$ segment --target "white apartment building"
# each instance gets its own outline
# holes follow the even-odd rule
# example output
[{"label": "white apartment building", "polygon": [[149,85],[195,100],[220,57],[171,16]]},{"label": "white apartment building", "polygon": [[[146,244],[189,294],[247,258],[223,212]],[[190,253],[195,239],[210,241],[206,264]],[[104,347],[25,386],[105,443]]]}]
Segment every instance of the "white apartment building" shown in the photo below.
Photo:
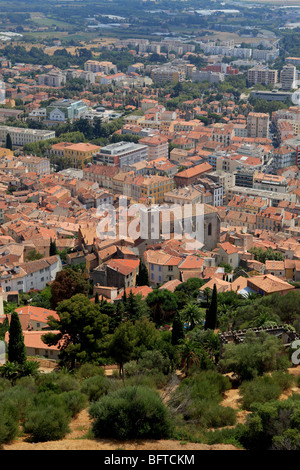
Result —
[{"label": "white apartment building", "polygon": [[84,67],[84,71],[96,73],[102,72],[106,74],[117,73],[117,67],[112,62],[108,61],[103,61],[89,60],[85,62]]},{"label": "white apartment building", "polygon": [[55,131],[41,130],[25,128],[19,128],[7,126],[0,126],[0,141],[2,145],[6,143],[6,137],[8,133],[12,140],[12,144],[18,146],[23,146],[26,144],[55,138]]},{"label": "white apartment building", "polygon": [[289,90],[297,88],[297,70],[295,66],[291,64],[288,64],[283,67],[280,77],[282,88],[284,90]]},{"label": "white apartment building", "polygon": [[95,157],[96,161],[102,163],[115,166],[122,167],[145,160],[148,160],[148,145],[137,144],[130,142],[126,142],[122,141],[120,142],[111,144],[101,148],[100,152]]},{"label": "white apartment building", "polygon": [[49,257],[34,261],[23,263],[19,265],[14,264],[13,266],[1,266],[0,277],[0,285],[4,292],[18,291],[19,292],[28,292],[32,289],[42,290],[46,287],[47,283],[54,280],[57,273],[63,268],[59,255]]}]

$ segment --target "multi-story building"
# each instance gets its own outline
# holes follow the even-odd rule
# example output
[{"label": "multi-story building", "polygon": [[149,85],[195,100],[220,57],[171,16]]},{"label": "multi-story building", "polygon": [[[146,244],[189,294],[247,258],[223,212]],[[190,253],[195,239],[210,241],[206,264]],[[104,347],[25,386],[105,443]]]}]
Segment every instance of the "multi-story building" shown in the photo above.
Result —
[{"label": "multi-story building", "polygon": [[296,165],[297,155],[296,150],[291,148],[292,147],[284,146],[284,145],[274,150],[273,162],[273,166],[275,170],[281,169],[287,167]]},{"label": "multi-story building", "polygon": [[269,136],[269,114],[265,113],[260,113],[250,112],[247,117],[247,131],[248,137],[253,138],[262,138],[267,139]]},{"label": "multi-story building", "polygon": [[255,189],[275,192],[282,193],[286,193],[288,189],[288,182],[284,176],[268,174],[257,172],[253,178],[253,188]]},{"label": "multi-story building", "polygon": [[60,71],[52,71],[46,74],[39,75],[38,80],[38,84],[53,87],[60,87],[66,84],[66,74]]},{"label": "multi-story building", "polygon": [[27,292],[33,289],[43,290],[49,282],[54,280],[57,272],[61,271],[62,267],[61,261],[59,256],[55,255],[50,257],[24,263],[18,265],[15,263],[11,266],[2,266],[0,270],[0,284],[4,292],[9,292],[13,291],[22,292]]},{"label": "multi-story building", "polygon": [[286,64],[283,68],[281,72],[280,79],[283,91],[284,90],[289,90],[297,88],[297,70],[295,66],[291,64]]},{"label": "multi-story building", "polygon": [[130,142],[126,142],[122,141],[120,142],[111,144],[101,148],[101,151],[95,156],[95,161],[106,164],[116,166],[121,168],[125,165],[129,165],[144,160],[148,160],[148,145],[137,144]]},{"label": "multi-story building", "polygon": [[194,184],[197,180],[199,178],[205,174],[213,171],[213,168],[209,163],[205,162],[190,168],[182,171],[178,173],[174,176],[174,180],[176,185],[176,187],[180,187],[187,186],[191,184]]},{"label": "multi-story building", "polygon": [[139,140],[139,144],[148,146],[148,159],[149,161],[158,159],[159,158],[168,158],[169,148],[168,142],[168,138],[165,136],[157,134],[152,136],[145,137]]},{"label": "multi-story building", "polygon": [[101,147],[88,143],[79,143],[75,144],[69,145],[64,148],[64,158],[69,162],[72,167],[77,168],[83,168],[86,164],[91,162],[93,158],[99,151]]},{"label": "multi-story building", "polygon": [[85,62],[84,66],[84,70],[90,72],[97,73],[102,72],[106,74],[118,73],[117,72],[117,67],[112,62],[108,61],[103,61],[89,60]]},{"label": "multi-story building", "polygon": [[12,144],[18,146],[23,146],[26,144],[37,142],[42,140],[46,140],[55,138],[55,132],[53,131],[32,129],[26,128],[19,128],[7,126],[0,126],[0,142],[5,145],[6,141],[6,137],[8,133],[12,140]]},{"label": "multi-story building", "polygon": [[270,85],[268,84],[275,85],[278,81],[278,71],[276,70],[272,70],[265,66],[260,65],[256,65],[256,66],[248,70],[247,76],[248,80],[250,86],[254,85],[258,83],[265,85]]},{"label": "multi-story building", "polygon": [[201,71],[196,70],[191,73],[191,78],[193,82],[200,82],[207,81],[210,83],[218,83],[224,81],[225,77],[224,73],[217,72],[208,70],[199,70]]},{"label": "multi-story building", "polygon": [[46,109],[47,113],[47,120],[57,122],[64,122],[68,120],[72,121],[75,119],[79,119],[87,110],[87,106],[82,100],[76,100],[63,99],[52,102]]},{"label": "multi-story building", "polygon": [[22,158],[22,161],[25,166],[29,172],[34,172],[38,175],[42,175],[49,174],[50,172],[50,163],[49,159],[45,158],[41,158],[34,156],[30,155],[32,156],[26,156]]},{"label": "multi-story building", "polygon": [[186,73],[182,70],[176,67],[168,66],[160,66],[153,69],[151,74],[152,80],[156,83],[160,84],[168,82],[180,82],[184,81],[186,77]]},{"label": "multi-story building", "polygon": [[156,175],[154,176],[145,176],[142,181],[140,185],[141,189],[141,198],[146,200],[154,204],[159,204],[163,203],[164,199],[164,194],[168,191],[172,190],[174,187],[174,179],[166,176],[160,176]]}]

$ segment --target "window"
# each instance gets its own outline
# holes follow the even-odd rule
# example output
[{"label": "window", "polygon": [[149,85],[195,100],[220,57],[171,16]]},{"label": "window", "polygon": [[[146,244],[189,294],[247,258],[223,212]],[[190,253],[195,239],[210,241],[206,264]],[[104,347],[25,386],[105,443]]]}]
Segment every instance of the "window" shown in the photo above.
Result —
[{"label": "window", "polygon": [[173,271],[173,266],[168,266],[168,271]]},{"label": "window", "polygon": [[208,225],[208,236],[211,236],[212,234],[212,225],[210,222]]}]

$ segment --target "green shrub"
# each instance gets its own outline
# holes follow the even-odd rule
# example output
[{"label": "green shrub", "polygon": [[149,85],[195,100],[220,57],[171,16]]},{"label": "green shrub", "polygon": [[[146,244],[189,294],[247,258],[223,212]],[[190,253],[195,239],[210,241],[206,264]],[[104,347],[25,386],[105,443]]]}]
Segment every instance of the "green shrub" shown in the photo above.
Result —
[{"label": "green shrub", "polygon": [[62,393],[61,397],[62,397],[68,410],[73,418],[74,417],[87,405],[87,396],[82,393],[78,391],[74,390],[71,391]]},{"label": "green shrub", "polygon": [[15,411],[12,403],[8,403],[0,402],[0,445],[11,441],[17,436],[19,427],[18,426],[18,415]]},{"label": "green shrub", "polygon": [[6,406],[7,403],[9,403],[13,406],[18,420],[23,419],[27,409],[30,407],[33,402],[34,398],[34,392],[28,389],[21,386],[16,386],[5,391],[0,394],[0,401],[1,405]]},{"label": "green shrub", "polygon": [[47,406],[37,406],[33,407],[28,411],[23,425],[25,433],[30,434],[34,442],[43,442],[57,440],[64,438],[69,431],[69,427],[68,425],[70,418],[67,412],[60,406],[58,407],[54,405],[49,405]]},{"label": "green shrub", "polygon": [[101,438],[105,437],[126,440],[126,439],[143,438],[161,439],[170,436],[171,428],[170,416],[168,411],[157,392],[146,387],[139,386],[137,387],[126,387],[111,393],[103,397],[97,402],[92,404],[90,408],[90,414],[93,419],[93,430],[95,437]]},{"label": "green shrub", "polygon": [[299,432],[300,426],[300,398],[296,393],[286,400],[278,401],[270,401],[267,403],[256,403],[252,405],[253,411],[247,418],[245,425],[240,427],[240,431],[239,440],[246,449],[253,450],[266,450],[274,448],[286,447],[298,445],[298,437],[296,431]]},{"label": "green shrub", "polygon": [[105,372],[104,368],[94,364],[88,363],[86,363],[81,366],[76,372],[76,376],[81,380],[91,377],[99,375],[104,376]]},{"label": "green shrub", "polygon": [[11,383],[8,379],[4,378],[0,378],[0,394],[3,390],[4,391],[8,389],[11,388]]},{"label": "green shrub", "polygon": [[58,374],[56,381],[57,384],[61,391],[62,392],[67,392],[71,391],[78,390],[80,386],[79,382],[75,377],[70,375],[71,374]]},{"label": "green shrub", "polygon": [[124,364],[124,367],[125,377],[131,377],[142,373],[142,371],[138,363],[137,362],[132,360]]},{"label": "green shrub", "polygon": [[277,383],[280,387],[282,392],[290,389],[294,383],[296,379],[292,375],[285,371],[276,371],[271,374],[271,376],[275,383]]},{"label": "green shrub", "polygon": [[277,450],[300,450],[300,434],[299,430],[295,429],[287,429],[287,430],[283,432],[283,434],[279,436],[275,436],[272,441],[272,449]]},{"label": "green shrub", "polygon": [[57,383],[57,373],[55,372],[50,372],[52,373],[45,374],[41,374],[36,380],[36,384],[38,388],[38,392],[47,392],[47,391],[59,393],[61,392],[61,389]]},{"label": "green shrub", "polygon": [[187,409],[187,416],[195,422],[197,422],[201,427],[206,428],[216,428],[235,425],[236,421],[236,411],[232,408],[223,406],[216,403],[212,400],[203,399],[199,401],[195,400]]},{"label": "green shrub", "polygon": [[110,392],[115,390],[121,386],[120,380],[113,379],[101,376],[102,375],[98,375],[86,379],[82,382],[80,392],[88,396],[89,401],[96,401],[104,395],[108,394]]},{"label": "green shrub", "polygon": [[252,404],[257,403],[265,403],[269,401],[278,399],[281,394],[282,390],[281,386],[270,376],[263,376],[243,383],[240,388],[240,393],[242,397],[242,404],[243,408],[247,410],[251,410]]}]

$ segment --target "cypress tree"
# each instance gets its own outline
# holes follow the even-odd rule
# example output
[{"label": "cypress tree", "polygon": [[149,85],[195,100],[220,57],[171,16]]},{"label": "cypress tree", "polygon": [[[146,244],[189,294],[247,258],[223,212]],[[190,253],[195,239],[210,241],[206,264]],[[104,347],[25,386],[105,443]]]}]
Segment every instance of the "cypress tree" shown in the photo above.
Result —
[{"label": "cypress tree", "polygon": [[13,148],[12,144],[12,140],[10,135],[9,132],[6,136],[6,148],[12,150]]},{"label": "cypress tree", "polygon": [[140,261],[139,272],[136,278],[136,284],[139,286],[145,286],[145,285],[149,286],[150,282],[149,281],[149,276],[147,267],[145,265],[141,259]]},{"label": "cypress tree", "polygon": [[179,342],[180,340],[185,338],[184,330],[184,326],[180,316],[179,312],[176,312],[174,318],[172,326],[172,345],[176,345],[180,343]]},{"label": "cypress tree", "polygon": [[95,297],[95,304],[99,304],[99,294],[100,293],[96,292]]},{"label": "cypress tree", "polygon": [[50,246],[49,255],[52,256],[53,256],[57,254],[57,249],[55,239],[53,242],[52,239],[50,239]]},{"label": "cypress tree", "polygon": [[209,307],[206,312],[205,330],[209,329],[213,330],[216,328],[217,316],[217,291],[216,284],[214,284],[211,302]]},{"label": "cypress tree", "polygon": [[24,364],[27,358],[26,355],[26,351],[22,329],[20,321],[19,316],[16,312],[13,312],[11,316],[11,321],[9,331],[8,357],[8,362],[15,362],[19,364]]}]

